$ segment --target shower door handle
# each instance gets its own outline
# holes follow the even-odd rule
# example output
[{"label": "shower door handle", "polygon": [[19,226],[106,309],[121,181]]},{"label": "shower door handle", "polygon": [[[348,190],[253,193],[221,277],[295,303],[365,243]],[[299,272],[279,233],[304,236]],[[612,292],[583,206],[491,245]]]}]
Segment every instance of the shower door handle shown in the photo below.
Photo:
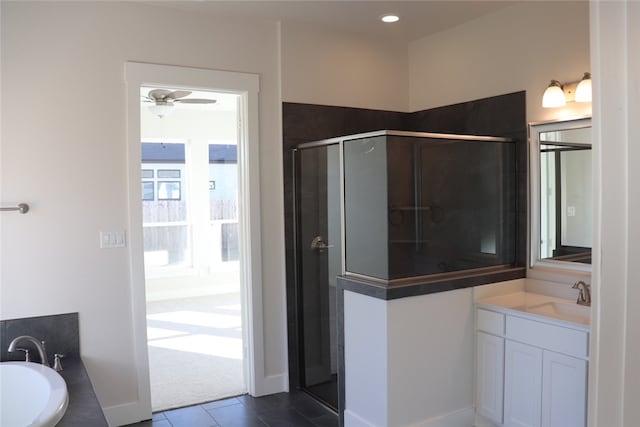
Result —
[{"label": "shower door handle", "polygon": [[329,245],[323,238],[321,235],[319,235],[315,237],[314,238],[311,243],[311,249],[316,250],[321,253],[324,253],[324,251],[335,246]]}]

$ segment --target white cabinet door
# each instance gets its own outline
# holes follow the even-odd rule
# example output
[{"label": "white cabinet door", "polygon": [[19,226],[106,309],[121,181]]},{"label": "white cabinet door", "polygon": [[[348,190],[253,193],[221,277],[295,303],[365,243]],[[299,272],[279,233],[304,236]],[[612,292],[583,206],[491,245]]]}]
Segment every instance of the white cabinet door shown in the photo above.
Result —
[{"label": "white cabinet door", "polygon": [[587,362],[582,360],[549,351],[544,351],[543,360],[542,418],[542,427],[584,427],[586,423],[587,379]]},{"label": "white cabinet door", "polygon": [[504,373],[504,339],[502,338],[480,332],[477,332],[476,352],[477,368],[476,391],[476,411],[481,415],[498,424],[502,424],[503,420],[503,395]]},{"label": "white cabinet door", "polygon": [[505,400],[504,425],[511,427],[540,427],[541,423],[542,369],[542,361],[543,351],[538,348],[507,340],[505,346]]}]

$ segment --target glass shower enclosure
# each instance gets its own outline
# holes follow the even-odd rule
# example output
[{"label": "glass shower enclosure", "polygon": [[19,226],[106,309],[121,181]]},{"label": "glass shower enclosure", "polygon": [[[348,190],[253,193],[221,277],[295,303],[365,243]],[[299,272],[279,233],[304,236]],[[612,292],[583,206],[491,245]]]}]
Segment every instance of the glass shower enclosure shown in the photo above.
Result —
[{"label": "glass shower enclosure", "polygon": [[337,409],[337,349],[336,326],[336,277],[343,273],[341,222],[341,151],[338,143],[299,147],[294,154],[295,171],[296,249],[297,284],[296,289],[298,313],[297,319],[299,336],[300,383],[303,389],[332,408]]},{"label": "glass shower enclosure", "polygon": [[379,131],[302,144],[294,152],[294,203],[295,237],[297,349],[301,388],[336,410],[339,404],[337,374],[340,361],[337,356],[336,289],[337,275],[350,275],[392,286],[413,281],[427,282],[433,278],[514,264],[516,253],[516,146],[511,139],[487,136],[453,135],[397,131]]},{"label": "glass shower enclosure", "polygon": [[396,280],[455,273],[469,270],[509,265],[515,262],[516,191],[515,146],[511,140],[496,137],[399,132],[383,132],[351,138],[344,141],[344,192],[346,273],[391,284]]}]

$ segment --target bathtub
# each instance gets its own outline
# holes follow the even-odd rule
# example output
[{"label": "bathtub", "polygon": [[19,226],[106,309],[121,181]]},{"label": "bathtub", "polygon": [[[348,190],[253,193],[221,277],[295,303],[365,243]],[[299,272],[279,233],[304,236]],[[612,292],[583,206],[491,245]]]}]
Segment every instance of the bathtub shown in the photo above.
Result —
[{"label": "bathtub", "polygon": [[40,364],[23,362],[1,362],[0,367],[0,427],[51,427],[56,425],[65,413],[68,403],[68,394],[65,381],[56,371]]}]

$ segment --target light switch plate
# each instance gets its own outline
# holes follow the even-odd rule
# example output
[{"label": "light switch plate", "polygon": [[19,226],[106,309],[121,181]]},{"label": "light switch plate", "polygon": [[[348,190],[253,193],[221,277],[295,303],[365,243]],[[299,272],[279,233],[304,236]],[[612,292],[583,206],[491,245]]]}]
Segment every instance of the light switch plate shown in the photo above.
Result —
[{"label": "light switch plate", "polygon": [[122,248],[126,247],[126,240],[124,231],[117,231],[105,232],[101,231],[99,234],[100,248],[104,249],[109,248]]}]

